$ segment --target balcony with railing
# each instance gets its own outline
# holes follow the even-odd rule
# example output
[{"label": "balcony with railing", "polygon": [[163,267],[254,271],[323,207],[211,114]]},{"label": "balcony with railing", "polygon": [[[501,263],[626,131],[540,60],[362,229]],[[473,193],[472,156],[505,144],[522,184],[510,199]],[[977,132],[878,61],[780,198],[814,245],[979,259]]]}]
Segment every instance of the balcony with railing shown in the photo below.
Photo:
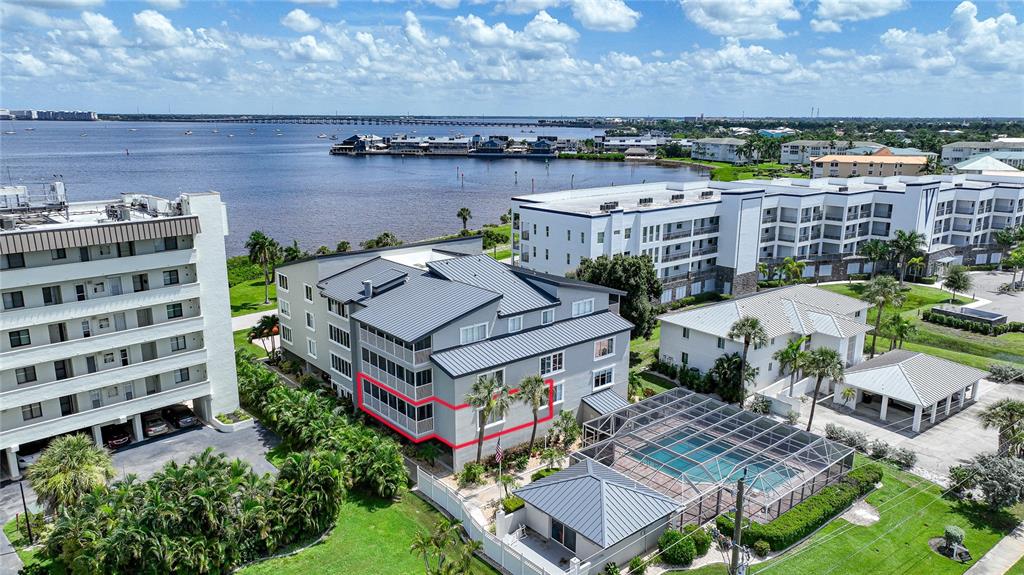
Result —
[{"label": "balcony with railing", "polygon": [[418,420],[410,417],[406,414],[391,406],[381,399],[375,398],[372,395],[364,393],[362,403],[363,407],[386,419],[401,428],[408,433],[416,437],[434,432],[434,417]]},{"label": "balcony with railing", "polygon": [[197,256],[195,249],[178,249],[137,255],[93,260],[86,262],[78,261],[67,263],[4,270],[4,289],[33,285],[48,285],[69,282],[80,279],[130,274],[145,270],[180,267],[196,263]]},{"label": "balcony with railing", "polygon": [[952,229],[953,231],[964,232],[969,232],[973,229],[970,223],[954,222]]},{"label": "balcony with railing", "polygon": [[1014,202],[1011,200],[1007,201],[997,200],[994,205],[994,211],[1001,213],[1014,213],[1015,209]]},{"label": "balcony with railing", "polygon": [[662,255],[661,262],[669,262],[681,260],[691,257],[689,248],[680,250],[669,252]]},{"label": "balcony with railing", "polygon": [[965,202],[957,201],[956,203],[954,212],[957,214],[966,215],[974,215],[976,210],[973,202]]},{"label": "balcony with railing", "polygon": [[873,212],[873,217],[878,218],[886,219],[890,219],[892,215],[892,206],[887,204],[885,205],[875,205]]},{"label": "balcony with railing", "polygon": [[792,243],[796,241],[796,235],[791,233],[788,234],[780,232],[777,237],[777,241],[781,242],[785,242]]},{"label": "balcony with railing", "polygon": [[720,225],[709,225],[711,226],[706,226],[695,228],[692,235],[698,235],[714,233],[718,233],[720,229]]},{"label": "balcony with railing", "polygon": [[692,256],[695,257],[711,254],[718,253],[718,248],[717,244],[712,246],[708,246],[701,248],[692,250]]},{"label": "balcony with railing", "polygon": [[405,396],[417,401],[433,396],[433,383],[428,383],[423,385],[417,386],[402,379],[366,362],[362,362],[362,369],[364,373],[378,382],[396,391]]},{"label": "balcony with railing", "polygon": [[789,223],[797,223],[798,219],[798,214],[796,210],[792,209],[785,208],[780,212],[779,219],[780,222]]},{"label": "balcony with railing", "polygon": [[364,346],[372,348],[377,351],[413,365],[421,365],[427,363],[432,350],[431,346],[419,349],[415,349],[415,345],[388,337],[382,337],[367,330],[365,326],[360,325],[360,343]]},{"label": "balcony with railing", "polygon": [[674,239],[691,237],[692,233],[692,228],[687,227],[682,229],[673,229],[664,233],[662,239],[666,241]]},{"label": "balcony with railing", "polygon": [[762,224],[766,224],[775,223],[778,221],[778,216],[774,213],[767,213],[762,216]]},{"label": "balcony with railing", "polygon": [[826,207],[825,214],[825,220],[830,221],[836,221],[840,222],[844,221],[844,212],[842,208],[836,207]]}]

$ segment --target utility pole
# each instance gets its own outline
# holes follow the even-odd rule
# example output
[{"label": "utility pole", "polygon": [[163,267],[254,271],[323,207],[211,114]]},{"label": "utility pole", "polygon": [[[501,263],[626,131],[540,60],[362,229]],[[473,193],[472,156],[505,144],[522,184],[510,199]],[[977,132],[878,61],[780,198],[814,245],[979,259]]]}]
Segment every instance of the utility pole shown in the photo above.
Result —
[{"label": "utility pole", "polygon": [[27,534],[30,545],[34,543],[34,539],[31,526],[31,515],[27,506],[23,484],[23,480],[19,480],[19,485],[24,512],[25,514]]},{"label": "utility pole", "polygon": [[746,470],[744,470],[744,475],[738,480],[737,487],[736,508],[734,520],[734,527],[732,553],[730,571],[730,575],[739,575],[740,544],[742,531],[743,511],[743,502]]}]

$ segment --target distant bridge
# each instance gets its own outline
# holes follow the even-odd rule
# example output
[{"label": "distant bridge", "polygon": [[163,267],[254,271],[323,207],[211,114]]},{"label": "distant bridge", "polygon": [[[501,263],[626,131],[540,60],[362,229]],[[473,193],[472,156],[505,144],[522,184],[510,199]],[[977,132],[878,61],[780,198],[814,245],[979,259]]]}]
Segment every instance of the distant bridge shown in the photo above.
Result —
[{"label": "distant bridge", "polygon": [[537,121],[478,119],[397,117],[393,116],[260,116],[253,117],[241,116],[218,117],[203,116],[194,118],[175,118],[174,121],[185,121],[213,123],[268,124],[316,124],[339,125],[398,125],[452,126],[491,127],[521,127],[548,128],[569,127],[604,128],[609,126],[600,122],[580,120],[551,121],[543,123]]}]

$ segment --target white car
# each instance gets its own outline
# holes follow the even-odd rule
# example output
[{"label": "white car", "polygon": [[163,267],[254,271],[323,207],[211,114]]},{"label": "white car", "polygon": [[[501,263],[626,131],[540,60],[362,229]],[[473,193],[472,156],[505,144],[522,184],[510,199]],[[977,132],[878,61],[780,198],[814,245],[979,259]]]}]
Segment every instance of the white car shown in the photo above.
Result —
[{"label": "white car", "polygon": [[41,450],[34,453],[23,455],[20,454],[17,456],[18,466],[20,470],[25,470],[32,464],[36,462],[42,454],[42,450]]}]

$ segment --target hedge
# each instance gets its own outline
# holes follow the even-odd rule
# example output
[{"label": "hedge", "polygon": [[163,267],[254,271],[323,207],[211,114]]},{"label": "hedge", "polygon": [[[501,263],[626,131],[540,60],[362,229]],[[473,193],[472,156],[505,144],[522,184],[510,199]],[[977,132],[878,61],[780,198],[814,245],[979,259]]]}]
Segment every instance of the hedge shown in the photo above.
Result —
[{"label": "hedge", "polygon": [[524,507],[525,503],[523,499],[514,495],[512,495],[502,499],[502,506],[505,513],[510,514]]},{"label": "hedge", "polygon": [[927,322],[986,335],[998,336],[1006,333],[1017,332],[1024,332],[1024,322],[1010,322],[1000,325],[991,325],[981,322],[977,322],[946,315],[935,313],[929,311],[922,314],[922,319]]},{"label": "hedge", "polygon": [[[780,551],[796,543],[816,530],[851,505],[861,496],[871,491],[883,476],[882,467],[876,464],[868,464],[849,472],[845,478],[838,483],[826,487],[772,521],[764,524],[750,522],[744,530],[742,536],[742,541],[748,545],[760,540],[764,540],[770,547],[772,551]],[[721,533],[732,533],[734,528],[733,519],[725,514],[716,518],[716,525]]]},{"label": "hedge", "polygon": [[704,529],[696,525],[690,525],[683,526],[682,533],[691,538],[694,544],[697,557],[702,557],[709,551],[712,541],[710,534]]},{"label": "hedge", "polygon": [[531,475],[531,481],[536,481],[546,477],[560,471],[560,468],[555,467],[553,468],[547,468],[539,470]]},{"label": "hedge", "polygon": [[696,549],[693,540],[684,536],[680,531],[673,529],[667,529],[660,537],[658,543],[661,554],[661,559],[666,563],[672,565],[679,565],[683,566],[691,564],[696,555]]}]

